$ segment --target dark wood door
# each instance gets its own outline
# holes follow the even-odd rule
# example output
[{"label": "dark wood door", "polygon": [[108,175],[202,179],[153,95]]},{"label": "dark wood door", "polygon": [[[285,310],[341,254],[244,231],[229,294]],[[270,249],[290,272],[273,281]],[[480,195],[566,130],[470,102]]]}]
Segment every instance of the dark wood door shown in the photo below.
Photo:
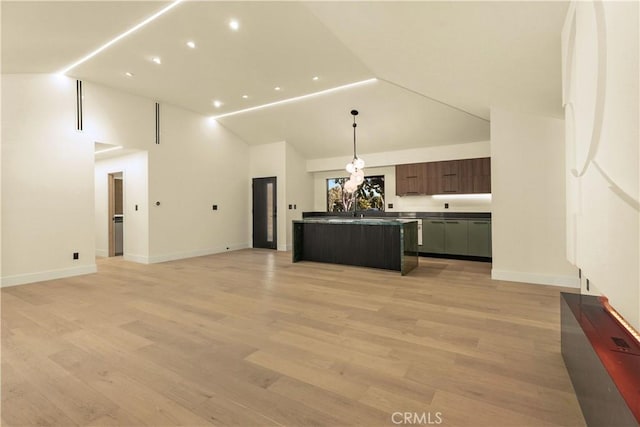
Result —
[{"label": "dark wood door", "polygon": [[265,178],[253,178],[252,185],[252,192],[253,232],[253,247],[275,249],[277,248],[277,190],[276,192],[277,181],[276,177],[269,177]]}]

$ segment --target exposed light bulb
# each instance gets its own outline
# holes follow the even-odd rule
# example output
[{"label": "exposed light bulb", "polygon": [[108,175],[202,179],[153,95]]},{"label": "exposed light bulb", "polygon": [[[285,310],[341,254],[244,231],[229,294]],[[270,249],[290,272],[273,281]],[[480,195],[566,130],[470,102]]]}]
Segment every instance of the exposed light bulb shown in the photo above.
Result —
[{"label": "exposed light bulb", "polygon": [[213,103],[214,107],[216,108],[220,108],[223,104],[222,102],[218,100],[214,100]]},{"label": "exposed light bulb", "polygon": [[357,187],[356,183],[352,180],[350,179],[345,183],[344,188],[345,191],[351,193],[355,191]]},{"label": "exposed light bulb", "polygon": [[229,21],[229,26],[232,30],[237,31],[239,28],[239,23],[237,20],[233,19]]},{"label": "exposed light bulb", "polygon": [[354,162],[355,167],[358,169],[363,169],[365,165],[365,164],[364,160],[360,158],[356,158]]},{"label": "exposed light bulb", "polygon": [[161,59],[158,57],[153,57],[152,59],[152,63],[153,62],[159,65],[161,64]]},{"label": "exposed light bulb", "polygon": [[350,174],[354,172],[355,172],[355,167],[353,163],[348,163],[346,166],[346,171],[350,173]]},{"label": "exposed light bulb", "polygon": [[195,42],[191,41],[188,41],[186,44],[189,48],[194,49],[196,46]]}]

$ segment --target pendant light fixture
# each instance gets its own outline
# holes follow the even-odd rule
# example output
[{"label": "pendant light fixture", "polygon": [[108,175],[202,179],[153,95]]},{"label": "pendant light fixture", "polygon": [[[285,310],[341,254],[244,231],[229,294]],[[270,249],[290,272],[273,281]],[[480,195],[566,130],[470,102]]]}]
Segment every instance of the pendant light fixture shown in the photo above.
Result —
[{"label": "pendant light fixture", "polygon": [[351,174],[349,180],[344,184],[344,192],[352,193],[356,191],[359,185],[361,185],[364,181],[364,169],[365,161],[357,156],[356,137],[356,117],[358,114],[358,110],[352,110],[351,113],[353,117],[353,160],[346,165],[346,170]]}]

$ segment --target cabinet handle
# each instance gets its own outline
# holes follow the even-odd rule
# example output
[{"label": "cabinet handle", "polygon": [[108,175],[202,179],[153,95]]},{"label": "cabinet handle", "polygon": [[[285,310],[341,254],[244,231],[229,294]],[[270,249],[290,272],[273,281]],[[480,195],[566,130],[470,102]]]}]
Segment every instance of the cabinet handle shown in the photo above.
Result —
[{"label": "cabinet handle", "polygon": [[473,224],[477,224],[486,225],[489,223],[485,221],[486,222],[478,222],[474,221]]},{"label": "cabinet handle", "polygon": [[458,224],[460,222],[458,221],[446,221],[446,223]]},{"label": "cabinet handle", "polygon": [[441,221],[430,221],[431,223],[436,224],[442,224],[445,222]]},{"label": "cabinet handle", "polygon": [[406,176],[406,178],[417,178],[417,175],[413,175],[411,176]]}]

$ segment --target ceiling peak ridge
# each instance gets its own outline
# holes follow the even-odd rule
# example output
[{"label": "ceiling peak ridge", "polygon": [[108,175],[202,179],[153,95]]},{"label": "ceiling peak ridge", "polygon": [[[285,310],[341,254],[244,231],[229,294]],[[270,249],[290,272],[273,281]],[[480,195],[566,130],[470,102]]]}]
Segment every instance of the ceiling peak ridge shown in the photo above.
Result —
[{"label": "ceiling peak ridge", "polygon": [[432,101],[448,107],[468,115],[485,122],[490,123],[490,120],[481,116],[472,113],[454,105],[450,104],[438,99],[412,89],[387,79],[377,76],[376,77],[379,81],[384,82],[404,90]]}]

